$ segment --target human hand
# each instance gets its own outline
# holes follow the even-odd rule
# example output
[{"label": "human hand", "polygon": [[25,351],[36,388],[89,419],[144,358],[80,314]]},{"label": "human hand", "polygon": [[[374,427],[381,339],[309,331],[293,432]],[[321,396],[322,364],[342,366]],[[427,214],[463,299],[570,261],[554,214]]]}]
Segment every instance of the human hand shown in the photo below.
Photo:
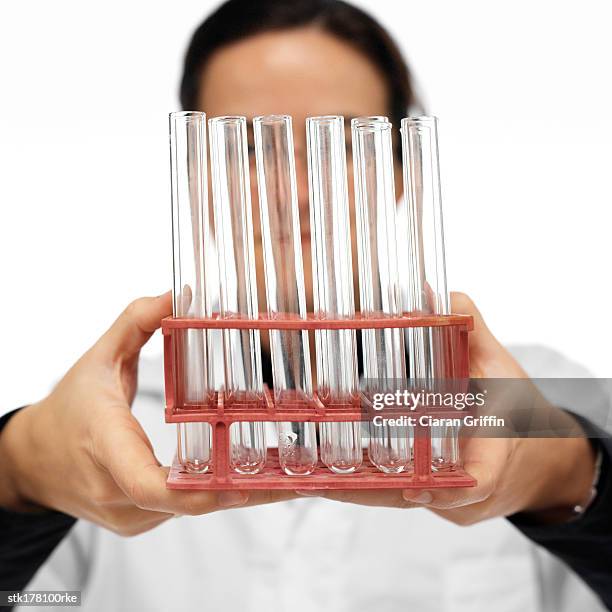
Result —
[{"label": "human hand", "polygon": [[138,359],[141,348],[160,325],[161,319],[172,313],[170,292],[156,298],[142,298],[133,302],[98,341],[71,369],[47,398],[20,411],[12,417],[0,435],[0,506],[18,510],[28,510],[43,507],[55,509],[80,518],[85,518],[122,535],[133,535],[149,530],[176,514],[197,515],[231,507],[278,501],[295,496],[290,492],[256,492],[228,491],[214,492],[174,491],[166,489],[167,468],[161,466],[155,457],[151,443],[129,409],[136,393]]},{"label": "human hand", "polygon": [[[498,516],[506,516],[519,512],[537,512],[545,521],[551,516],[562,516],[587,500],[591,489],[595,467],[594,453],[588,440],[583,437],[569,438],[515,438],[470,437],[462,440],[461,452],[464,469],[477,480],[477,486],[468,488],[434,489],[319,491],[300,491],[302,495],[323,497],[334,500],[367,505],[405,508],[426,507],[454,523],[467,525]],[[452,296],[452,309],[453,313],[473,315],[475,329],[469,334],[470,378],[528,378],[524,371],[512,356],[491,333],[470,297],[455,292]],[[550,413],[563,412],[549,405]],[[563,417],[573,422],[573,418],[563,413]]]}]

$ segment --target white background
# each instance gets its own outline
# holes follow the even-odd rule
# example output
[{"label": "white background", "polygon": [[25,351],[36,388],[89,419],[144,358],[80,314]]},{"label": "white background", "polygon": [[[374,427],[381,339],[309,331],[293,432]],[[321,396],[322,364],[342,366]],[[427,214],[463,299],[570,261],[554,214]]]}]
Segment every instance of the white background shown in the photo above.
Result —
[{"label": "white background", "polygon": [[[203,1],[21,2],[3,3],[0,16],[0,255],[1,285],[0,412],[41,397],[133,297],[164,292],[171,284],[170,210],[168,177],[167,112],[178,109],[177,90],[182,55],[191,31],[214,3]],[[441,156],[450,286],[472,294],[495,333],[505,343],[539,343],[554,347],[600,376],[612,376],[611,347],[610,212],[612,205],[612,37],[608,34],[612,12],[607,1],[554,2],[426,1],[362,1],[398,39],[414,70],[429,111],[440,116]],[[161,353],[161,339],[157,335],[146,349],[149,355]]]}]

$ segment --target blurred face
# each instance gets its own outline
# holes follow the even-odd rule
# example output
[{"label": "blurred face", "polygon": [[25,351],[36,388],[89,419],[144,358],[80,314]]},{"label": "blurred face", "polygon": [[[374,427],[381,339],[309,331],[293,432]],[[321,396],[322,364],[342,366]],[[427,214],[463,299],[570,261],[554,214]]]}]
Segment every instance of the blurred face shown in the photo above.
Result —
[{"label": "blurred face", "polygon": [[[351,207],[351,232],[355,286],[357,291],[357,264],[350,133],[350,119],[357,116],[386,115],[389,107],[385,82],[376,67],[363,55],[335,37],[311,27],[259,34],[227,46],[216,52],[203,70],[199,98],[199,108],[207,113],[208,117],[223,115],[245,115],[250,120],[257,115],[276,114],[292,115],[293,120],[297,181],[308,310],[312,310],[312,277],[309,221],[305,121],[307,117],[325,115],[344,115],[347,142],[348,184]],[[252,130],[249,125],[249,140],[251,155],[251,190],[253,209],[259,304],[265,304],[265,290],[258,200]],[[396,190],[400,193],[397,182],[402,172],[396,167]]]}]

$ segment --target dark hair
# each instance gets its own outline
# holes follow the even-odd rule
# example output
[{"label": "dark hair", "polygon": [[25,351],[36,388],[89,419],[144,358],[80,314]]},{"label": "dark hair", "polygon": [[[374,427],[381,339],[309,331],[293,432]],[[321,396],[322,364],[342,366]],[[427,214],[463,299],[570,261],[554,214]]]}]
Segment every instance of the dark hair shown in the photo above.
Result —
[{"label": "dark hair", "polygon": [[388,115],[393,124],[399,127],[401,118],[407,115],[409,109],[421,107],[416,97],[409,69],[397,45],[383,27],[362,10],[340,0],[228,0],[204,20],[194,33],[185,56],[180,91],[180,100],[184,110],[194,110],[197,105],[202,69],[215,51],[226,45],[259,33],[311,25],[331,34],[348,43],[358,50],[379,69],[387,84],[389,104]]}]

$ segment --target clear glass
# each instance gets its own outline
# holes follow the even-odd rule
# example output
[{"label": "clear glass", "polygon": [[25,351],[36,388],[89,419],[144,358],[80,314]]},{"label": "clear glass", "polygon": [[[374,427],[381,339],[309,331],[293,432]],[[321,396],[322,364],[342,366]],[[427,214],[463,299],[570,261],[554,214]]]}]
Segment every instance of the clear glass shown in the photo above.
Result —
[{"label": "clear glass", "polygon": [[[386,119],[378,117],[371,118],[361,117],[352,120],[353,161],[355,188],[361,314],[365,316],[398,316],[401,312],[396,244],[396,203],[395,199],[391,125]],[[362,342],[364,369],[364,391],[366,395],[383,392],[392,392],[403,387],[406,379],[405,357],[401,329],[379,329],[362,331]],[[369,460],[380,470],[387,473],[399,473],[407,469],[411,462],[411,434],[409,426],[370,425]]]},{"label": "clear glass", "polygon": [[[426,314],[450,314],[450,300],[447,288],[443,221],[440,180],[437,125],[436,117],[425,117],[403,118],[401,128],[403,157],[405,208],[406,217],[404,223],[409,235],[401,242],[408,247],[401,257],[401,268],[407,275],[407,292],[404,297],[404,310]],[[448,355],[445,330],[438,328],[413,328],[405,331],[409,376],[421,387],[434,388],[440,380],[443,385],[452,378],[452,355]],[[455,468],[459,462],[458,427],[432,427],[432,466],[438,470],[450,470]]]},{"label": "clear glass", "polygon": [[[207,183],[206,130],[206,115],[199,112],[182,112],[169,114],[170,142],[173,249],[173,316],[178,317],[199,318],[212,315],[211,299],[205,271],[213,263],[206,260],[205,246],[209,239]],[[211,361],[208,357],[210,351],[209,338],[206,331],[190,329],[175,333],[175,341],[177,378],[175,384],[178,402],[187,408],[205,405],[214,400],[214,391]],[[178,425],[178,456],[185,469],[192,472],[205,472],[211,466],[211,429],[209,423],[186,423]]]},{"label": "clear glass", "polygon": [[199,422],[178,423],[178,459],[182,466],[190,473],[204,473],[208,471],[212,465],[212,432],[210,424]]},{"label": "clear glass", "polygon": [[304,476],[310,474],[315,470],[317,463],[317,444],[315,424],[310,422],[278,422],[279,435],[278,442],[279,462],[281,467],[286,474],[292,476]]},{"label": "clear glass", "polygon": [[[215,117],[209,120],[209,138],[214,216],[219,268],[220,294],[220,315],[228,317],[234,316],[256,318],[258,311],[248,152],[246,117]],[[234,330],[223,330],[225,377],[224,393],[227,400],[233,402],[259,402],[263,400],[260,330]],[[264,422],[238,422],[230,427],[230,465],[236,472],[251,474],[260,472],[265,465],[266,454]]]},{"label": "clear glass", "polygon": [[[269,115],[255,118],[253,122],[261,220],[268,314],[272,317],[295,316],[306,318],[306,306],[293,139],[291,116]],[[307,331],[292,331],[270,330],[270,342],[275,400],[279,404],[312,399],[312,381],[308,335]],[[303,475],[313,472],[318,461],[315,423],[279,423],[279,460],[285,473]]]},{"label": "clear glass", "polygon": [[431,430],[432,468],[436,471],[454,471],[458,466],[460,461],[459,448],[459,427],[451,425],[449,426],[432,426]]},{"label": "clear glass", "polygon": [[[314,314],[322,318],[353,318],[355,313],[354,302],[349,208],[347,183],[344,120],[342,116],[310,117],[306,123],[312,254]],[[356,353],[356,336],[354,330],[316,330],[315,335],[318,395],[324,403],[353,403],[358,396],[358,377]],[[321,460],[331,471],[342,474],[354,472],[362,464],[361,431],[360,422],[331,422],[320,424]]]}]

